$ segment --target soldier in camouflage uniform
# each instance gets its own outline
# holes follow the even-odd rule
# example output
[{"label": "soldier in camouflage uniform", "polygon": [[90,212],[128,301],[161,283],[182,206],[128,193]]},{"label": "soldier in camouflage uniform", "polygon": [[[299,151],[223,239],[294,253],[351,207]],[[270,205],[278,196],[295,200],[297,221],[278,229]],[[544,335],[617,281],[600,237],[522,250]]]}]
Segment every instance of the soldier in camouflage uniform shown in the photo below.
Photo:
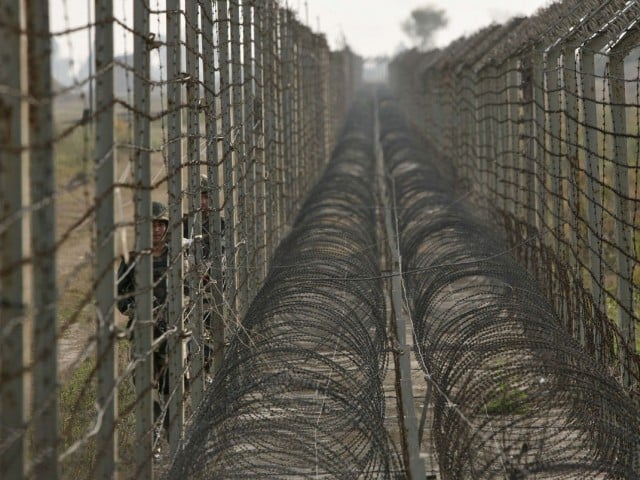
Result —
[{"label": "soldier in camouflage uniform", "polygon": [[[152,246],[153,268],[153,311],[154,321],[153,336],[155,340],[165,333],[167,329],[167,270],[169,262],[167,235],[169,221],[168,212],[166,206],[158,202],[152,202]],[[128,263],[122,260],[118,270],[118,280],[117,291],[120,298],[117,305],[120,312],[129,317],[127,329],[131,331],[131,340],[135,341],[133,334],[133,325],[135,309],[135,268],[137,257],[136,252],[130,252]],[[167,343],[164,339],[153,352],[153,360],[154,415],[156,422],[160,416],[169,396]],[[164,417],[163,423],[166,432],[168,432],[169,418],[168,412]]]},{"label": "soldier in camouflage uniform", "polygon": [[[214,353],[212,345],[213,334],[212,329],[212,309],[221,307],[216,304],[216,297],[221,297],[224,286],[216,283],[216,279],[212,277],[214,260],[219,262],[220,267],[219,271],[223,272],[222,259],[211,253],[211,237],[218,232],[210,232],[210,218],[212,210],[209,204],[209,182],[206,175],[200,175],[200,195],[202,234],[202,261],[192,266],[193,270],[199,277],[197,281],[204,286],[202,290],[203,300],[203,316],[205,340],[204,344],[205,370],[210,371]],[[189,223],[189,217],[185,215],[183,222],[183,233],[184,237],[191,240],[190,245],[194,245],[193,240],[192,221]],[[223,242],[225,223],[221,217],[220,224],[219,242]],[[195,255],[193,246],[189,258],[194,259]],[[224,252],[224,245],[221,250]]]}]

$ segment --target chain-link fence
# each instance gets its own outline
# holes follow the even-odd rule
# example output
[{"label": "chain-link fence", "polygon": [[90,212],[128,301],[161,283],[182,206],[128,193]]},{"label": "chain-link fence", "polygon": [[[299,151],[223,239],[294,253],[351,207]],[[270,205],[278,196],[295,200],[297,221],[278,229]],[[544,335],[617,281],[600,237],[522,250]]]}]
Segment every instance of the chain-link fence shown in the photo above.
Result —
[{"label": "chain-link fence", "polygon": [[164,469],[168,454],[153,461],[160,447],[174,454],[191,413],[203,398],[211,376],[220,368],[227,341],[265,278],[267,266],[302,199],[321,172],[360,77],[362,61],[348,50],[331,53],[323,36],[314,33],[278,2],[156,0],[127,2],[89,1],[83,17],[81,1],[57,0],[32,2],[0,0],[0,57],[4,63],[0,73],[0,284],[0,468],[3,478],[111,478],[116,471],[124,478],[151,478]]},{"label": "chain-link fence", "polygon": [[639,191],[640,129],[639,28],[640,2],[620,0],[594,1],[565,0],[551,5],[529,18],[517,18],[504,25],[493,25],[468,38],[457,40],[443,50],[423,53],[411,51],[397,57],[390,68],[391,82],[412,120],[458,172],[457,185],[473,195],[498,218],[510,238],[510,248],[538,279],[566,328],[627,390],[637,393],[640,376],[639,336],[640,307],[640,200]]}]

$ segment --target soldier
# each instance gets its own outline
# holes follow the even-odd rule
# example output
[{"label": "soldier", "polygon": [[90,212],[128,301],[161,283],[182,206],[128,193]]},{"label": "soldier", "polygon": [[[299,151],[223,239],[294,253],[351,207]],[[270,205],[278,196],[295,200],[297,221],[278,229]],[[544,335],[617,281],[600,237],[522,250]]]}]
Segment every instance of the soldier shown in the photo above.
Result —
[{"label": "soldier", "polygon": [[[169,263],[169,250],[167,242],[167,234],[169,222],[168,212],[166,206],[158,202],[152,202],[152,246],[151,253],[153,260],[153,334],[154,340],[163,335],[167,330],[167,270]],[[128,264],[122,260],[118,270],[118,280],[117,291],[119,296],[118,307],[119,311],[128,317],[127,329],[131,331],[130,338],[134,343],[133,325],[135,310],[135,267],[137,260],[137,253],[131,251]],[[167,404],[169,393],[169,385],[167,343],[165,338],[153,352],[154,415],[156,423],[162,414],[163,406]],[[168,435],[169,415],[165,413],[163,422],[163,426]]]},{"label": "soldier", "polygon": [[[213,340],[214,335],[212,321],[212,309],[221,307],[215,303],[220,302],[224,285],[217,283],[216,276],[222,276],[223,266],[222,258],[210,252],[212,235],[218,232],[210,232],[210,219],[213,213],[209,200],[209,182],[206,175],[200,175],[200,195],[202,234],[201,240],[202,250],[202,260],[192,267],[199,276],[197,282],[202,285],[203,315],[205,340],[204,347],[204,364],[206,372],[210,372],[214,355]],[[195,258],[192,222],[189,222],[189,217],[185,215],[183,222],[183,231],[184,235],[192,246],[190,258]],[[219,242],[223,241],[225,223],[221,217],[220,224]],[[217,269],[213,262],[218,262]],[[220,251],[224,252],[223,245]]]},{"label": "soldier", "polygon": [[[204,259],[209,259],[210,241],[210,236],[209,227],[210,229],[209,219],[213,212],[209,200],[209,182],[207,176],[203,174],[200,177],[200,195],[202,234],[203,256]],[[183,236],[188,239],[193,239],[192,225],[190,230],[188,214],[183,217]],[[224,219],[220,218],[220,240],[222,243],[222,237],[224,233],[225,224]]]}]

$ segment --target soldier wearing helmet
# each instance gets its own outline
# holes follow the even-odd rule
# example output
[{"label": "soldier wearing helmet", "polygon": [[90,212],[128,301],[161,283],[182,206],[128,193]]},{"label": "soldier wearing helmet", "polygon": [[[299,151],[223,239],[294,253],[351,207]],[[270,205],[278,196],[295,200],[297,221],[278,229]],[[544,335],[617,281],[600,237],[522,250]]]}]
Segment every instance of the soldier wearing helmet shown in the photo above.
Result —
[{"label": "soldier wearing helmet", "polygon": [[[168,265],[168,246],[166,240],[169,222],[168,211],[165,205],[159,202],[152,202],[152,248],[151,252],[153,259],[154,309],[159,308],[166,303],[167,291],[167,281],[165,273]],[[132,314],[135,303],[133,294],[135,290],[134,273],[136,258],[136,252],[131,252],[129,256],[129,263],[125,263],[123,258],[118,273],[118,294],[121,298],[118,303],[119,310],[124,314]]]},{"label": "soldier wearing helmet", "polygon": [[[210,238],[211,232],[209,232],[210,226],[209,220],[213,212],[210,204],[209,193],[209,181],[206,175],[200,175],[200,203],[202,234],[203,258],[206,259],[210,258],[209,252],[210,248]],[[183,236],[188,239],[193,239],[193,218],[186,214],[183,219]],[[220,236],[224,235],[224,219],[220,218]]]},{"label": "soldier wearing helmet", "polygon": [[[167,329],[167,277],[166,273],[169,263],[169,250],[167,242],[167,235],[169,223],[168,211],[166,206],[159,202],[152,202],[152,246],[151,250],[153,269],[153,318],[154,322],[153,335],[155,340],[165,333]],[[129,317],[127,328],[130,332],[130,339],[134,343],[133,326],[135,315],[135,270],[138,257],[141,253],[131,252],[129,256],[129,261],[122,260],[118,270],[118,276],[117,291],[119,298],[117,306],[120,312]],[[156,422],[161,415],[169,394],[167,344],[165,339],[158,346],[153,354],[154,413]],[[164,417],[164,428],[168,433],[169,421],[169,416],[167,412]]]}]

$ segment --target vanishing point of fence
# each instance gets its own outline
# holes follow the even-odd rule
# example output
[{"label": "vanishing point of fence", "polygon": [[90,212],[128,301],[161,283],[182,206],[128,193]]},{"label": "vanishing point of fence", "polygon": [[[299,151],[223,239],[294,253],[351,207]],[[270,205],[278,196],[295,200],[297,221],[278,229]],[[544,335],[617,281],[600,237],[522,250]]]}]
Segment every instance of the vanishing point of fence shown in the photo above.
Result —
[{"label": "vanishing point of fence", "polygon": [[[639,468],[637,407],[640,361],[638,350],[640,91],[638,52],[640,1],[563,0],[529,17],[489,27],[440,51],[402,53],[389,64],[390,84],[412,123],[406,126],[390,98],[360,101],[341,137],[339,131],[362,75],[362,60],[347,49],[337,52],[274,0],[112,2],[94,0],[91,20],[78,22],[75,2],[0,0],[0,205],[0,471],[5,478],[151,478],[165,473],[175,457],[174,474],[206,468],[240,478],[246,473],[306,475],[307,462],[328,475],[377,478],[420,472],[416,439],[430,429],[442,478],[520,478],[524,475],[632,478]],[[425,380],[420,423],[405,420],[402,450],[386,431],[383,383],[389,355],[406,370],[412,355]],[[388,331],[382,277],[394,277],[393,307],[409,312],[414,344]],[[154,276],[153,201],[167,204],[168,252],[161,275]],[[391,274],[379,269],[381,197],[393,256]],[[166,285],[166,328],[159,337],[154,330],[156,287]],[[118,294],[120,260],[136,266],[134,291]],[[182,438],[195,410],[202,404],[216,407],[200,414],[193,438]],[[166,369],[160,377],[154,369],[159,349],[166,349]],[[131,323],[115,307],[135,298]],[[82,43],[90,43],[86,66],[75,64]],[[48,20],[54,14],[65,19],[64,27],[53,31]],[[60,44],[69,56],[58,71]],[[403,397],[406,416],[413,400]]]}]

